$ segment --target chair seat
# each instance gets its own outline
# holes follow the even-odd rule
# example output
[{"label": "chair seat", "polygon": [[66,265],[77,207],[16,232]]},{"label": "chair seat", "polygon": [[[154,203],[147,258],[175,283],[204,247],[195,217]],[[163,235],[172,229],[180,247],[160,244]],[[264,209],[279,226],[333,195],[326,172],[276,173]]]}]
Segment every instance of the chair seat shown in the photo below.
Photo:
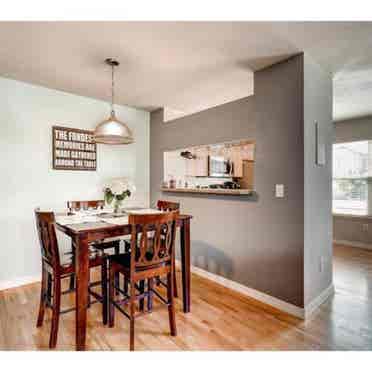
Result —
[{"label": "chair seat", "polygon": [[[124,267],[126,268],[130,268],[130,263],[131,257],[130,251],[129,253],[125,253],[121,254],[107,256],[109,260],[119,264]],[[146,259],[151,261],[153,253],[151,252],[147,252],[146,255]]]},{"label": "chair seat", "polygon": [[[100,256],[102,253],[102,252],[96,248],[92,246],[89,246],[89,250],[90,256],[99,254]],[[72,251],[68,251],[63,253],[63,256],[73,256],[74,254],[74,252]],[[67,262],[72,259],[71,258],[67,258],[66,260],[65,258],[65,262]],[[62,259],[63,261],[63,258]]]},{"label": "chair seat", "polygon": [[102,250],[113,248],[120,243],[121,240],[124,240],[125,243],[127,241],[124,239],[128,239],[128,236],[126,235],[124,236],[122,236],[110,238],[105,239],[101,241],[98,241],[91,243],[91,246],[95,248],[95,249]]},{"label": "chair seat", "polygon": [[130,263],[131,257],[130,253],[124,253],[122,254],[118,254],[110,255],[108,259],[110,260],[108,261],[112,261],[126,268],[130,268]]},{"label": "chair seat", "polygon": [[[122,269],[125,274],[126,275],[130,275],[131,252],[126,253],[111,255],[107,257],[109,261],[116,264],[121,266],[121,271]],[[146,260],[151,261],[153,256],[153,253],[149,251],[145,254],[146,258]],[[159,268],[165,265],[165,263],[161,262],[160,263],[156,263],[151,267],[154,269]],[[134,271],[139,272],[143,270],[140,268],[138,268]]]},{"label": "chair seat", "polygon": [[[72,261],[73,260],[69,260],[64,262],[61,264],[61,274],[63,275],[67,274],[71,274],[75,272],[75,266]],[[95,255],[90,255],[89,260],[89,268],[100,266],[101,266],[106,258],[107,257],[103,255],[99,256]]]}]

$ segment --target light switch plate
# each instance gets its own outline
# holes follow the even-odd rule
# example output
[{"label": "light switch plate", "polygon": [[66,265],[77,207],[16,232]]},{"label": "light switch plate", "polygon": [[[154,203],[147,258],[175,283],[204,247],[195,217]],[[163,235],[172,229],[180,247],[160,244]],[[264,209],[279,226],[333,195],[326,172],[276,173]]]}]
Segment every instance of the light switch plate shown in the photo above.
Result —
[{"label": "light switch plate", "polygon": [[283,198],[284,196],[284,185],[282,184],[276,184],[275,187],[275,196],[278,198]]}]

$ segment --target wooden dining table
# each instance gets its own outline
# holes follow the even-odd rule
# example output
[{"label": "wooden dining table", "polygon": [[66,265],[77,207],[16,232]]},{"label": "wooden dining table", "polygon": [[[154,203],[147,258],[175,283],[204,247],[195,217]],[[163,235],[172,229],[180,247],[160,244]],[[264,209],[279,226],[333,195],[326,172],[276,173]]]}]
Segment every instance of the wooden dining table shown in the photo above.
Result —
[{"label": "wooden dining table", "polygon": [[[109,238],[127,235],[131,234],[131,226],[123,219],[123,224],[111,223],[103,221],[75,223],[70,224],[61,222],[57,216],[56,223],[57,229],[71,238],[76,250],[75,256],[76,278],[76,350],[85,350],[86,342],[87,315],[88,301],[89,267],[89,245],[93,242]],[[177,223],[180,233],[181,266],[182,274],[183,310],[186,313],[190,312],[190,225],[191,215],[184,215],[180,214]]]}]

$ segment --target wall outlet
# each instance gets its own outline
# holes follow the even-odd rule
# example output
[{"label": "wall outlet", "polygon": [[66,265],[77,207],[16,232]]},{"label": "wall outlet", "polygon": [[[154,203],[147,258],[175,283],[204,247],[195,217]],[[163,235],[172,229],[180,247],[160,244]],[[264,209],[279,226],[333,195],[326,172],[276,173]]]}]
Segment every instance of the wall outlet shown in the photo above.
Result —
[{"label": "wall outlet", "polygon": [[275,187],[275,196],[278,198],[283,198],[284,196],[284,185],[282,184],[276,184]]}]

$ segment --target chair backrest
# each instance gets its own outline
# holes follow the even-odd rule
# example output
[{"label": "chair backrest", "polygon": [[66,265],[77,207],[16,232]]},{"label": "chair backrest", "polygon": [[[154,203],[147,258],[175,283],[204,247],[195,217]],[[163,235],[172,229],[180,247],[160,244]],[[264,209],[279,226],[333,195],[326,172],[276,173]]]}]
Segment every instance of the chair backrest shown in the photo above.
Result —
[{"label": "chair backrest", "polygon": [[176,211],[156,214],[136,215],[129,215],[129,224],[131,224],[132,233],[131,234],[131,270],[141,269],[141,270],[166,263],[172,264],[174,262],[173,258],[176,232],[176,223],[180,211]]},{"label": "chair backrest", "polygon": [[38,207],[35,211],[36,224],[37,228],[41,251],[42,259],[47,261],[51,265],[57,269],[60,265],[59,250],[56,236],[55,227],[55,217],[53,212],[42,212]]},{"label": "chair backrest", "polygon": [[180,208],[180,203],[167,201],[163,200],[158,200],[157,205],[157,209],[163,211],[172,211],[179,210]]},{"label": "chair backrest", "polygon": [[105,201],[103,200],[90,200],[88,201],[68,201],[67,203],[67,207],[69,211],[69,212],[80,211],[78,210],[97,209],[103,209],[105,205]]}]

